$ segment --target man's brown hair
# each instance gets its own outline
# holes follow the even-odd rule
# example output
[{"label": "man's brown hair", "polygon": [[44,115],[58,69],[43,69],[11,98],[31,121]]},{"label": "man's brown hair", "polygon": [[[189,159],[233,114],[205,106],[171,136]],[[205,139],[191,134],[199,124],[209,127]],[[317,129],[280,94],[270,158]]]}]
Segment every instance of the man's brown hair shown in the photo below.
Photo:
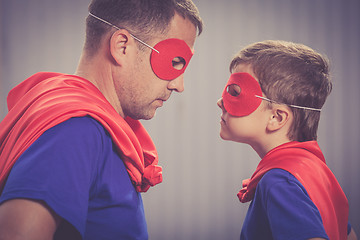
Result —
[{"label": "man's brown hair", "polygon": [[[191,0],[92,0],[88,8],[89,12],[102,19],[120,28],[128,30],[129,32],[145,42],[152,38],[156,34],[166,34],[170,22],[176,13],[190,20],[198,30],[198,34],[202,33],[203,24],[196,6]],[[112,30],[112,27],[89,15],[86,21],[86,33],[85,48],[89,55],[95,53],[98,48],[102,38],[105,34]]]}]

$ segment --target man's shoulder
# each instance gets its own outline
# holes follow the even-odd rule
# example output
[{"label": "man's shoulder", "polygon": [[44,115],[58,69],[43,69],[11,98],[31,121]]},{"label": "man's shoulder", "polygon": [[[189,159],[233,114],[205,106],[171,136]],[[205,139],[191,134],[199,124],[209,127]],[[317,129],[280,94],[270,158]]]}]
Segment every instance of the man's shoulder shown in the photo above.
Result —
[{"label": "man's shoulder", "polygon": [[52,128],[50,129],[59,129],[63,131],[67,131],[70,133],[77,132],[81,132],[86,135],[93,132],[94,133],[103,133],[106,131],[105,130],[101,124],[96,120],[90,116],[84,116],[80,117],[73,117],[66,120],[61,123],[60,123]]},{"label": "man's shoulder", "polygon": [[81,116],[79,117],[72,117],[61,123],[60,123],[54,127],[57,127],[67,129],[71,129],[84,130],[99,129],[97,130],[102,131],[104,130],[102,125],[96,120],[90,116]]},{"label": "man's shoulder", "polygon": [[50,141],[54,143],[53,145],[59,146],[68,146],[72,144],[75,146],[98,146],[102,145],[109,140],[109,135],[102,125],[98,121],[93,118],[89,116],[84,116],[82,117],[73,117],[54,126],[43,133],[38,140],[44,142]]}]

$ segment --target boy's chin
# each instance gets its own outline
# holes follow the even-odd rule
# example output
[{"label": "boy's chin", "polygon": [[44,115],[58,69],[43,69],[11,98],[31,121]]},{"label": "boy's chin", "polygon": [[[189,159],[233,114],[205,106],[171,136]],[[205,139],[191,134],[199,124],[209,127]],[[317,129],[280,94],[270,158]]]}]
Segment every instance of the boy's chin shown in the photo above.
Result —
[{"label": "boy's chin", "polygon": [[220,132],[220,136],[223,140],[230,141],[232,140],[230,136],[227,134],[221,131]]},{"label": "boy's chin", "polygon": [[230,135],[221,131],[220,134],[221,139],[225,140],[226,141],[231,141],[235,142],[248,144],[247,141],[246,141],[243,139],[236,137],[232,135]]}]

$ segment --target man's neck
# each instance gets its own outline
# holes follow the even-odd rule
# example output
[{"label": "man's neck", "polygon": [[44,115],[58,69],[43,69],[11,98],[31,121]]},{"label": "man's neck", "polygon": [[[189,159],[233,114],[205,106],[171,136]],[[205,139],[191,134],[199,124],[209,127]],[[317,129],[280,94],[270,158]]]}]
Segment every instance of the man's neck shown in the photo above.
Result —
[{"label": "man's neck", "polygon": [[122,110],[121,105],[115,90],[114,82],[112,74],[111,66],[106,63],[108,62],[100,57],[94,57],[90,58],[85,56],[86,55],[82,53],[75,75],[86,79],[99,89],[99,90],[113,107],[123,118],[125,117]]}]

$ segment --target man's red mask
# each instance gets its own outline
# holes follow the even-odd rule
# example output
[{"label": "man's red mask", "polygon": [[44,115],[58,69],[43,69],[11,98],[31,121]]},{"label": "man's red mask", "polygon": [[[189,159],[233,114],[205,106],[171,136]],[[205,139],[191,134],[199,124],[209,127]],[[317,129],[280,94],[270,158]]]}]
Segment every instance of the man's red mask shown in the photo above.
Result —
[{"label": "man's red mask", "polygon": [[183,74],[185,70],[188,65],[193,53],[190,48],[185,41],[176,38],[172,38],[161,41],[155,45],[152,51],[150,60],[151,66],[154,72],[160,79],[167,80],[172,80],[178,77]]}]

